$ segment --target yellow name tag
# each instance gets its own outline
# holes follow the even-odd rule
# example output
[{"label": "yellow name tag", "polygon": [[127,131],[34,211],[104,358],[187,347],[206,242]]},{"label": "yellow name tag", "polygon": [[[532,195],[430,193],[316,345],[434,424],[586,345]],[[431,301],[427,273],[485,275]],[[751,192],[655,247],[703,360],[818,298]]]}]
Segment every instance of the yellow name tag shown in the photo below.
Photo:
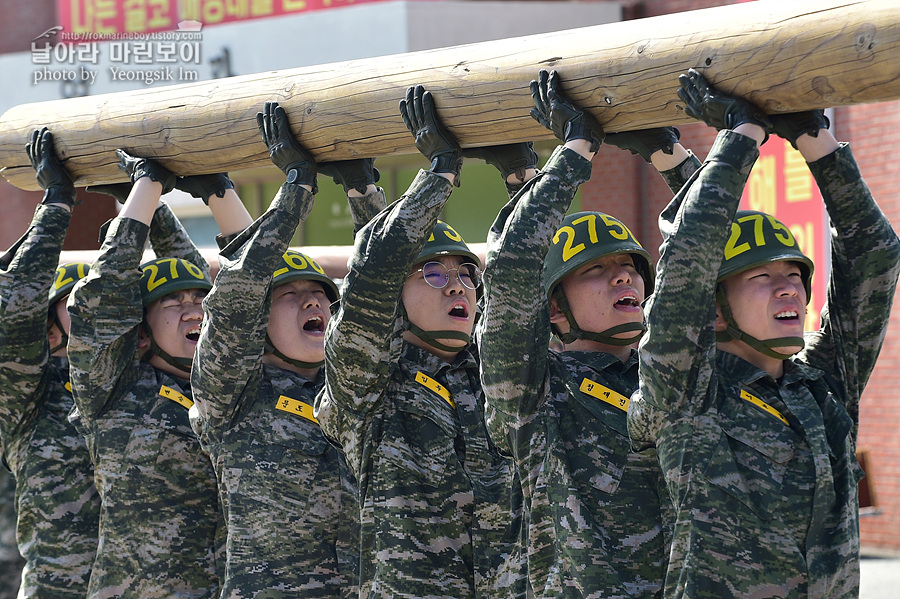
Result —
[{"label": "yellow name tag", "polygon": [[415,381],[429,389],[444,399],[449,405],[455,409],[456,405],[448,389],[433,379],[418,371],[415,378]]},{"label": "yellow name tag", "polygon": [[756,397],[745,390],[741,390],[740,394],[741,398],[760,408],[766,412],[776,417],[786,425],[789,425],[788,420],[776,409],[762,400]]},{"label": "yellow name tag", "polygon": [[630,399],[627,397],[598,383],[587,378],[584,378],[580,386],[579,391],[596,398],[624,411],[627,411]]},{"label": "yellow name tag", "polygon": [[277,401],[276,408],[294,415],[298,415],[317,424],[319,424],[314,416],[314,408],[308,404],[298,400],[281,395]]},{"label": "yellow name tag", "polygon": [[72,389],[71,382],[66,382],[64,385],[64,387],[67,391],[71,393],[72,391]]},{"label": "yellow name tag", "polygon": [[187,409],[189,409],[193,406],[194,402],[179,392],[164,385],[162,385],[159,391],[159,395],[175,402]]}]

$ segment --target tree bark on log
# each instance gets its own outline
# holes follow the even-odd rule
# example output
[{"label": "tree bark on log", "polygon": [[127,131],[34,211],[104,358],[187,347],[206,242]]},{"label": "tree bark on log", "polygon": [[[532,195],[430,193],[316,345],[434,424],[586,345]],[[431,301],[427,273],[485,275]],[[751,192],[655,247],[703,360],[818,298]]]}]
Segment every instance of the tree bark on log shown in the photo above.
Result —
[{"label": "tree bark on log", "polygon": [[179,175],[220,172],[268,164],[268,154],[257,130],[255,115],[269,99],[284,106],[298,140],[321,161],[416,152],[411,134],[404,128],[397,106],[409,85],[422,84],[434,94],[441,119],[465,148],[548,138],[552,135],[528,116],[532,103],[528,85],[540,68],[559,70],[568,97],[592,112],[609,132],[691,122],[676,95],[678,75],[694,66],[723,91],[746,97],[769,112],[786,112],[900,99],[900,13],[895,0],[762,0],[753,2],[538,35],[173,86],[22,105],[8,110],[0,119],[0,173],[17,188],[38,189],[23,146],[34,127],[50,126],[58,150],[79,186],[127,180],[116,166],[115,148],[156,159]]}]

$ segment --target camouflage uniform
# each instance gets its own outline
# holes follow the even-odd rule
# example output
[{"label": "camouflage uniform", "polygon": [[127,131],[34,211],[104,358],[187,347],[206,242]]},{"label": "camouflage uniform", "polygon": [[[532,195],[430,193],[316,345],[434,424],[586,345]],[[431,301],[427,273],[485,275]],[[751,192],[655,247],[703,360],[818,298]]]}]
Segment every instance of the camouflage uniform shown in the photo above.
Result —
[{"label": "camouflage uniform", "polygon": [[220,271],[214,288],[204,301],[206,315],[192,373],[195,405],[191,410],[191,422],[214,466],[219,484],[220,501],[228,528],[227,561],[222,597],[253,597],[267,589],[266,597],[356,597],[358,593],[358,511],[355,483],[340,452],[327,441],[311,413],[315,395],[323,384],[323,373],[313,382],[296,373],[261,363],[271,301],[272,275],[296,228],[312,208],[313,194],[296,185],[285,184],[267,212],[220,252]]},{"label": "camouflage uniform", "polygon": [[25,561],[19,553],[16,540],[15,479],[5,467],[0,467],[0,599],[16,599],[20,583],[22,571]]},{"label": "camouflage uniform", "polygon": [[858,558],[859,544],[857,482],[861,474],[855,458],[859,400],[882,345],[900,265],[900,242],[870,195],[847,146],[808,165],[823,194],[832,225],[832,270],[821,330],[806,334],[806,349],[784,363],[784,374],[778,381],[737,356],[716,351],[714,295],[718,271],[744,184],[759,153],[753,140],[730,131],[722,131],[702,168],[660,216],[664,237],[657,289],[649,313],[649,331],[640,348],[640,390],[630,404],[629,425],[633,438],[655,444],[677,516],[665,593],[667,597],[858,597]]},{"label": "camouflage uniform", "polygon": [[[551,333],[550,314],[541,274],[545,254],[579,186],[590,178],[591,162],[560,145],[537,176],[504,207],[490,231],[485,278],[485,310],[480,325],[481,370],[487,404],[487,421],[493,440],[515,458],[522,480],[528,520],[528,571],[531,585],[537,597],[647,597],[661,593],[670,536],[662,514],[669,500],[653,451],[635,452],[630,449],[624,406],[606,401],[599,391],[583,391],[603,387],[625,401],[637,387],[637,352],[624,363],[610,353],[578,351],[552,352],[548,348]],[[698,163],[692,159],[665,175],[675,189]]]},{"label": "camouflage uniform", "polygon": [[48,297],[71,215],[67,209],[52,205],[39,206],[28,231],[3,259],[0,272],[0,435],[4,459],[16,478],[17,538],[19,550],[27,562],[22,574],[21,597],[84,597],[97,545],[97,525],[99,514],[99,498],[93,482],[93,470],[84,439],[66,419],[72,406],[67,359],[50,356],[47,331]]},{"label": "camouflage uniform", "polygon": [[[98,257],[87,277],[78,283],[69,299],[71,326],[69,348],[74,397],[77,408],[71,417],[83,431],[94,464],[96,484],[101,497],[100,542],[89,587],[89,597],[218,597],[216,557],[217,502],[215,474],[189,425],[188,410],[191,404],[189,384],[139,360],[137,328],[143,319],[139,266],[149,227],[131,218],[113,219]],[[155,214],[150,230],[151,242],[158,255],[185,258],[206,272],[208,267],[164,202]]]},{"label": "camouflage uniform", "polygon": [[358,480],[361,509],[361,597],[419,598],[516,597],[524,595],[524,579],[517,544],[521,529],[521,500],[513,465],[489,443],[483,419],[483,403],[476,358],[470,350],[462,350],[452,364],[403,341],[400,295],[405,281],[453,188],[445,178],[421,170],[405,196],[383,211],[359,233],[339,311],[329,322],[326,340],[326,387],[317,399],[317,417],[326,434],[339,441]]}]

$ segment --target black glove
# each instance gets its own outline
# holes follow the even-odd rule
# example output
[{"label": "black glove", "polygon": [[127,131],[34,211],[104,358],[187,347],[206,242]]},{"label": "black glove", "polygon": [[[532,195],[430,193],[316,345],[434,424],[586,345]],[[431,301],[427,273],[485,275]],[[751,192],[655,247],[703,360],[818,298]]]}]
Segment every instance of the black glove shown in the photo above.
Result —
[{"label": "black glove", "polygon": [[175,174],[157,162],[151,159],[133,156],[121,149],[117,149],[116,153],[119,159],[118,168],[130,176],[132,184],[142,177],[147,177],[151,180],[161,183],[163,187],[162,196],[174,189],[176,180]]},{"label": "black glove", "polygon": [[751,123],[761,126],[766,132],[766,141],[772,128],[772,124],[767,115],[756,106],[742,98],[731,96],[721,92],[710,86],[701,73],[691,68],[688,73],[679,76],[680,88],[677,93],[680,99],[685,102],[685,113],[693,118],[702,121],[718,130],[725,129],[733,129],[744,123]]},{"label": "black glove", "polygon": [[98,193],[112,196],[121,204],[125,203],[131,191],[133,184],[131,183],[121,183],[117,184],[111,184],[88,186],[85,190],[92,193]]},{"label": "black glove", "polygon": [[225,172],[217,174],[197,175],[182,177],[178,177],[175,184],[176,188],[187,193],[196,198],[200,198],[208,207],[209,199],[214,195],[220,198],[224,197],[226,190],[230,189],[234,189],[234,184]]},{"label": "black glove", "polygon": [[480,159],[498,169],[505,182],[509,175],[515,173],[520,182],[524,182],[526,169],[537,168],[538,156],[533,149],[533,142],[522,142],[509,144],[466,149],[462,151],[463,157]]},{"label": "black glove", "polygon": [[431,162],[431,171],[435,173],[452,173],[456,175],[456,185],[459,185],[459,176],[462,165],[462,156],[460,146],[454,137],[443,127],[436,114],[433,98],[430,92],[424,90],[422,85],[407,88],[406,99],[399,102],[401,116],[408,130],[414,135],[416,148]]},{"label": "black glove", "polygon": [[803,112],[768,115],[772,122],[772,132],[790,142],[796,150],[796,140],[805,133],[817,138],[820,129],[829,129],[830,121],[825,115],[823,110],[812,110]]},{"label": "black glove", "polygon": [[674,144],[680,140],[680,131],[674,127],[662,127],[658,128],[612,133],[607,133],[605,143],[615,146],[621,149],[630,151],[634,155],[640,155],[646,162],[650,163],[652,154],[659,150],[670,156],[673,152]]},{"label": "black glove", "polygon": [[376,184],[380,179],[380,172],[374,166],[375,158],[364,158],[322,163],[317,166],[319,174],[331,177],[336,184],[342,185],[346,194],[352,188],[365,195],[368,184]]},{"label": "black glove", "polygon": [[75,204],[76,191],[71,177],[55,153],[52,133],[45,127],[39,130],[34,130],[29,141],[25,147],[30,162],[36,173],[36,178],[39,185],[45,192],[42,204],[63,203],[72,208]]},{"label": "black glove", "polygon": [[288,183],[309,185],[315,194],[318,190],[316,181],[317,165],[312,155],[303,148],[296,139],[291,131],[288,119],[284,110],[277,102],[265,102],[263,113],[257,113],[257,123],[264,142],[269,150],[270,160],[286,174]]},{"label": "black glove", "polygon": [[530,112],[531,116],[543,126],[553,132],[556,137],[564,143],[576,139],[583,139],[591,142],[591,152],[597,152],[604,139],[605,134],[601,125],[591,114],[576,107],[562,93],[560,80],[556,71],[540,70],[538,81],[532,80],[530,84],[531,92],[535,106]]}]

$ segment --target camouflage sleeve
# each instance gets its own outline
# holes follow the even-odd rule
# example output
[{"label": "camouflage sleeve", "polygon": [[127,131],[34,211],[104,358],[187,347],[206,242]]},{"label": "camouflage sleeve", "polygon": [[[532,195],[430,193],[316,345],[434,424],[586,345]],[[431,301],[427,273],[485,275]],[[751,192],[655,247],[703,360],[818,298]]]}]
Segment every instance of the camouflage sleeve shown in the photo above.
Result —
[{"label": "camouflage sleeve", "polygon": [[[689,414],[702,413],[706,408],[702,399],[708,397],[716,348],[714,327],[716,281],[731,223],[752,166],[758,156],[757,146],[751,138],[727,130],[720,132],[706,161],[676,196],[659,218],[663,239],[655,292],[648,305],[648,331],[640,345],[640,391],[644,402],[652,409],[670,413],[668,420],[680,417],[690,421]],[[649,425],[652,430],[632,431],[637,439],[655,439],[660,422]]]},{"label": "camouflage sleeve", "polygon": [[29,420],[32,411],[37,408],[35,402],[49,356],[47,331],[48,297],[71,215],[69,211],[55,204],[39,206],[27,231],[0,261],[0,427],[4,439]]},{"label": "camouflage sleeve", "polygon": [[204,300],[204,319],[191,376],[193,398],[204,423],[205,433],[224,430],[233,419],[241,397],[253,394],[251,380],[258,371],[264,348],[264,343],[271,305],[271,282],[273,274],[299,223],[308,216],[313,204],[313,195],[300,186],[285,183],[281,188],[267,211],[236,237],[219,255],[220,270],[213,289]]},{"label": "camouflage sleeve", "polygon": [[159,258],[181,258],[201,268],[205,278],[209,279],[209,265],[192,241],[181,223],[165,201],[161,200],[151,222],[149,234],[149,240],[155,254]]},{"label": "camouflage sleeve", "polygon": [[363,196],[353,197],[348,196],[348,202],[354,226],[353,234],[354,238],[361,229],[379,213],[386,207],[386,200],[383,189],[379,187],[376,191]]},{"label": "camouflage sleeve", "polygon": [[[532,179],[525,183],[515,184],[506,184],[507,193],[510,201],[502,208],[494,222],[487,232],[486,244],[489,256],[490,248],[499,246],[499,238],[503,233],[503,227],[510,214],[514,208],[516,203],[517,197],[525,187],[531,184]],[[480,328],[476,326],[475,336],[480,335]],[[538,170],[536,176],[540,174],[540,170]]]},{"label": "camouflage sleeve", "polygon": [[837,151],[808,165],[822,193],[831,223],[831,272],[821,330],[807,336],[807,347],[800,356],[811,364],[828,372],[839,373],[846,387],[849,413],[857,424],[859,400],[878,357],[886,332],[900,267],[900,241],[873,198],[861,175],[848,145],[842,144]]},{"label": "camouflage sleeve", "polygon": [[144,317],[140,289],[141,272],[139,266],[149,229],[146,225],[130,218],[115,218],[110,226],[98,256],[86,277],[77,283],[69,299],[68,309],[71,320],[71,328],[68,351],[74,399],[78,409],[85,418],[92,420],[104,411],[110,398],[116,396],[117,385],[123,383],[122,378],[135,363],[138,340],[137,329]]},{"label": "camouflage sleeve", "polygon": [[228,246],[231,243],[241,234],[240,230],[239,232],[233,233],[226,235],[220,233],[216,235],[215,239],[218,249],[221,250]]},{"label": "camouflage sleeve", "polygon": [[519,194],[502,209],[491,228],[484,278],[485,302],[479,326],[479,346],[481,373],[487,404],[487,421],[492,440],[511,455],[515,447],[507,447],[508,435],[536,411],[539,401],[544,397],[547,374],[547,357],[551,332],[548,303],[543,289],[542,270],[544,259],[554,235],[566,213],[579,186],[590,178],[592,163],[570,149],[559,145],[537,176],[526,184]]},{"label": "camouflage sleeve", "polygon": [[330,320],[326,333],[326,387],[317,399],[316,416],[326,433],[334,439],[343,439],[342,432],[352,433],[374,404],[389,380],[402,345],[401,332],[397,325],[400,308],[400,295],[409,272],[452,191],[452,185],[444,178],[427,171],[421,171],[403,196],[380,213],[357,235],[338,312]]},{"label": "camouflage sleeve", "polygon": [[701,163],[692,151],[688,150],[689,156],[677,166],[671,169],[659,172],[659,173],[673,194],[677,194],[688,181],[693,174],[700,168]]}]

